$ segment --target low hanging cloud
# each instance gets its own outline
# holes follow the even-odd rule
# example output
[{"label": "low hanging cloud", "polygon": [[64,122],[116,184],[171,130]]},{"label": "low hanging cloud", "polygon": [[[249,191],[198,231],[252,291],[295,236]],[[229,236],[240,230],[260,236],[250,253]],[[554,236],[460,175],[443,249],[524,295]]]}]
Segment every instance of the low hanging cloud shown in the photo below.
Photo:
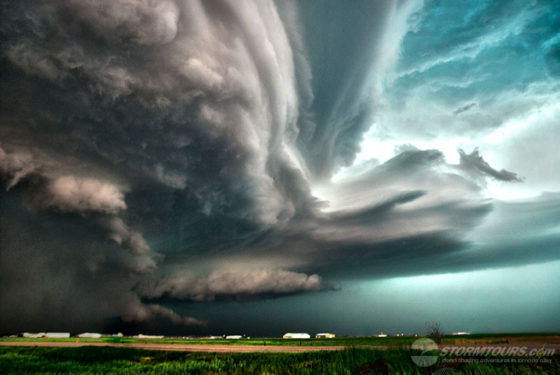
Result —
[{"label": "low hanging cloud", "polygon": [[205,326],[207,322],[188,316],[183,316],[166,307],[156,304],[143,304],[136,299],[135,302],[128,305],[126,310],[122,316],[123,320],[129,322],[141,322],[153,320],[158,317],[162,317],[177,325],[194,326]]},{"label": "low hanging cloud", "polygon": [[49,208],[54,208],[64,212],[99,212],[107,214],[115,214],[122,210],[126,209],[123,193],[113,184],[101,181],[91,178],[83,178],[71,176],[63,176],[50,181],[46,187],[46,195],[40,205]]},{"label": "low hanging cloud", "polygon": [[34,163],[30,154],[22,153],[13,153],[7,154],[0,146],[0,170],[2,179],[5,180],[5,188],[7,192],[16,185],[17,185],[20,180],[34,171],[38,166]]},{"label": "low hanging cloud", "polygon": [[331,290],[332,286],[322,280],[320,276],[316,274],[311,275],[278,269],[241,269],[237,270],[218,270],[204,276],[198,276],[182,273],[173,274],[159,281],[154,285],[147,285],[140,287],[139,292],[143,297],[150,298],[170,297],[178,300],[195,301],[236,300],[256,299],[268,296],[278,296],[320,291]]},{"label": "low hanging cloud", "polygon": [[120,218],[111,218],[104,223],[109,232],[109,237],[117,243],[131,250],[135,254],[140,255],[149,253],[150,248],[146,241],[139,232],[131,230]]},{"label": "low hanging cloud", "polygon": [[115,216],[128,208],[124,199],[124,189],[111,182],[91,177],[86,177],[66,175],[59,176],[58,167],[63,170],[63,163],[57,160],[41,161],[31,154],[17,152],[7,153],[0,147],[0,176],[5,182],[7,192],[22,182],[28,179],[30,187],[23,187],[30,203],[37,208],[62,213],[75,213],[83,215],[94,214],[108,217],[100,220],[101,225],[109,231],[109,237],[119,244],[124,246],[137,255],[150,253],[150,248],[141,233],[130,229],[121,218]]},{"label": "low hanging cloud", "polygon": [[7,154],[0,146],[0,176],[4,181],[7,192],[27,178],[35,180],[31,183],[34,187],[31,199],[32,203],[41,208],[55,210],[68,213],[98,213],[114,215],[127,208],[124,198],[123,188],[118,186],[111,182],[91,177],[87,177],[67,175],[60,175],[59,168],[63,170],[64,163],[56,160],[41,161],[39,157],[30,153],[14,151]]}]

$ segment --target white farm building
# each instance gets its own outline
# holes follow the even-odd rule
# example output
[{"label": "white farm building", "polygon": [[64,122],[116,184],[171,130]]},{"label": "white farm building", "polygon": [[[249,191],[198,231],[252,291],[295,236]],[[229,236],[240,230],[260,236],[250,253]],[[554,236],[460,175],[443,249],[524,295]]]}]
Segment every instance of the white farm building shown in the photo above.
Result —
[{"label": "white farm building", "polygon": [[309,334],[305,333],[287,333],[283,335],[284,340],[285,339],[310,339],[311,337]]},{"label": "white farm building", "polygon": [[44,337],[51,338],[68,338],[70,337],[70,333],[68,332],[47,332]]},{"label": "white farm building", "polygon": [[22,336],[26,338],[40,338],[45,337],[46,333],[45,332],[35,333],[24,332],[23,334],[22,332]]},{"label": "white farm building", "polygon": [[161,339],[165,337],[162,335],[150,335],[138,334],[136,337],[140,339]]},{"label": "white farm building", "polygon": [[77,337],[82,338],[101,338],[102,335],[99,333],[95,333],[85,332],[87,333],[82,333],[77,336]]},{"label": "white farm building", "polygon": [[329,333],[317,333],[315,336],[315,338],[335,338],[335,334]]}]

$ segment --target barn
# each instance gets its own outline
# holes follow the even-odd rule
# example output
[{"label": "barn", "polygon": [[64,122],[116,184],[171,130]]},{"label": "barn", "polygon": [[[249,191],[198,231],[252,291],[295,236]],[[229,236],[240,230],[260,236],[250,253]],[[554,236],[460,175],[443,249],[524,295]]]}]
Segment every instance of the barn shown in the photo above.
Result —
[{"label": "barn", "polygon": [[315,336],[315,338],[335,338],[335,334],[329,333],[317,333]]},{"label": "barn", "polygon": [[95,333],[85,332],[87,333],[82,333],[77,336],[77,337],[82,338],[100,338],[103,336],[99,333]]},{"label": "barn", "polygon": [[70,337],[70,333],[68,332],[47,332],[45,335],[45,337],[50,338],[68,338]]},{"label": "barn", "polygon": [[309,334],[305,333],[287,333],[283,335],[284,340],[285,339],[310,339],[311,337]]}]

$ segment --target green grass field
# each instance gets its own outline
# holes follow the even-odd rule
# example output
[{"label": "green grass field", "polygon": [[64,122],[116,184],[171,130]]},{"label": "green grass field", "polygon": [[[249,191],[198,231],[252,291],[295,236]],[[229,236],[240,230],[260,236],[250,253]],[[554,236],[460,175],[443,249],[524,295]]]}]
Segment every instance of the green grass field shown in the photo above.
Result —
[{"label": "green grass field", "polygon": [[44,347],[0,347],[0,373],[5,374],[39,373],[46,374],[97,374],[101,373],[122,374],[306,374],[431,374],[437,371],[441,374],[560,374],[560,357],[554,356],[552,364],[502,365],[481,364],[439,365],[423,368],[416,366],[410,359],[410,352],[406,350],[397,350],[349,349],[332,352],[321,351],[292,354],[288,353],[195,353],[154,351],[107,347],[52,348]]},{"label": "green grass field", "polygon": [[[172,338],[154,339],[138,339],[126,337],[119,337],[105,336],[98,339],[86,338],[81,338],[79,342],[84,343],[90,342],[95,343],[142,343],[165,344],[208,345],[255,345],[259,346],[266,345],[293,346],[303,345],[308,346],[341,346],[348,347],[371,346],[387,346],[397,348],[408,347],[419,337],[409,336],[380,338],[376,337],[344,337],[329,339],[303,339],[259,338],[232,340],[220,339],[176,339]],[[528,333],[510,334],[476,334],[461,336],[444,335],[441,339],[441,344],[494,344],[524,342],[533,342],[538,343],[553,342],[560,343],[560,335],[556,333]],[[50,338],[0,338],[0,341],[26,341],[75,342],[77,338],[64,338],[60,339]]]}]

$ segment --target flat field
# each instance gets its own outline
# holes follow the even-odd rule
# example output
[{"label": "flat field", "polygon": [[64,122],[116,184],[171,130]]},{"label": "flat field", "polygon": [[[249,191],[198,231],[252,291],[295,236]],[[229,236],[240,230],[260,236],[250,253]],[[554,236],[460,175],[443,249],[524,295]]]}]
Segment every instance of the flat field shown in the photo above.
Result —
[{"label": "flat field", "polygon": [[428,367],[419,367],[411,361],[409,351],[401,350],[347,349],[336,351],[322,351],[299,353],[202,353],[167,351],[155,351],[125,348],[101,347],[57,348],[47,347],[0,347],[0,373],[5,374],[37,373],[48,374],[98,374],[102,373],[121,374],[295,374],[431,374],[435,372],[441,374],[560,374],[560,356],[551,357],[551,362],[523,364],[490,364],[480,363],[438,364]]},{"label": "flat field", "polygon": [[[175,338],[151,339],[141,339],[126,337],[104,336],[98,339],[88,338],[80,338],[79,343],[141,344],[172,344],[195,345],[215,345],[220,346],[227,345],[238,346],[242,345],[255,346],[329,346],[358,347],[365,346],[395,348],[407,348],[419,337],[411,336],[367,337],[340,337],[329,339],[293,339],[271,338],[231,339]],[[537,344],[560,344],[560,333],[508,333],[506,334],[476,334],[460,336],[450,335],[442,335],[441,340],[441,345],[472,345],[528,343]],[[6,338],[0,338],[0,342],[76,342],[76,338]]]},{"label": "flat field", "polygon": [[[49,374],[61,373],[80,374],[112,373],[116,374],[349,374],[560,374],[560,336],[556,334],[507,334],[456,336],[443,336],[441,345],[462,346],[505,346],[526,345],[531,348],[554,348],[556,355],[524,357],[474,356],[459,357],[455,362],[444,361],[438,351],[428,353],[440,356],[436,363],[427,367],[421,367],[412,362],[411,355],[419,355],[410,351],[410,345],[417,337],[362,337],[327,339],[294,340],[272,339],[223,340],[201,339],[140,339],[109,337],[97,339],[83,339],[77,344],[75,338],[65,339],[0,338],[0,374],[36,373]],[[78,347],[51,347],[47,345],[73,345]],[[152,347],[158,347],[158,350],[146,350]]]}]

